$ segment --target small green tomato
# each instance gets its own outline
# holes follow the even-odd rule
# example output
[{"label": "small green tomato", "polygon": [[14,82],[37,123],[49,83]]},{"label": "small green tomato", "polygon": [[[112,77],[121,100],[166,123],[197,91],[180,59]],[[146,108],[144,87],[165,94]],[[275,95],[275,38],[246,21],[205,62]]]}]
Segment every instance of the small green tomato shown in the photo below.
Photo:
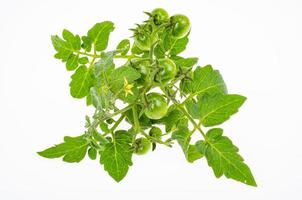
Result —
[{"label": "small green tomato", "polygon": [[158,82],[165,83],[169,81],[175,77],[177,73],[177,68],[175,64],[172,60],[167,58],[162,58],[164,59],[159,59],[158,62],[159,67],[161,70],[154,79]]},{"label": "small green tomato", "polygon": [[152,28],[150,24],[145,24],[137,28],[134,35],[134,43],[140,50],[145,51],[149,51],[151,47],[156,41],[157,40],[157,36],[156,34],[152,34]]},{"label": "small green tomato", "polygon": [[145,115],[150,119],[160,119],[166,115],[168,108],[168,107],[167,103],[165,99],[161,94],[157,93],[149,93],[147,96],[148,107],[147,107],[145,111]]},{"label": "small green tomato", "polygon": [[151,13],[153,20],[153,21],[155,25],[159,25],[167,21],[168,21],[169,17],[169,15],[167,11],[162,8],[157,8],[155,9],[151,12]]},{"label": "small green tomato", "polygon": [[151,147],[151,143],[148,139],[144,138],[139,138],[135,140],[135,151],[134,149],[135,154],[139,155],[143,155],[147,153],[150,149]]},{"label": "small green tomato", "polygon": [[188,17],[184,15],[178,14],[179,15],[175,15],[170,18],[170,22],[172,26],[172,34],[174,37],[179,39],[182,38],[187,35],[190,30],[190,21]]},{"label": "small green tomato", "polygon": [[152,127],[149,132],[149,135],[154,138],[159,139],[161,139],[162,133],[161,129],[157,127]]}]

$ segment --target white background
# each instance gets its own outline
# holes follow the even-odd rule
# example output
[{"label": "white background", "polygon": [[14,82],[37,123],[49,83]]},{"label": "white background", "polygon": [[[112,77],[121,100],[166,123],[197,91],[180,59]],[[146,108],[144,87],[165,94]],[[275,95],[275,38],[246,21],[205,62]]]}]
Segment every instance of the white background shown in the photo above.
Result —
[{"label": "white background", "polygon": [[[302,179],[301,115],[302,85],[302,3],[298,0],[255,0],[251,1],[237,0],[220,1],[216,0],[151,0],[65,1],[12,0],[0,2],[0,147],[0,199],[6,200],[17,199],[39,200],[44,199],[142,199],[146,200],[157,199],[285,199],[301,199]],[[185,13],[191,20],[193,28],[185,56],[198,56],[200,65],[211,64],[221,71],[231,93],[239,93],[247,96],[248,100],[237,115],[223,125],[225,132],[240,149],[241,153],[252,170],[258,183],[257,189],[223,178],[217,180],[203,158],[192,165],[186,162],[180,148],[176,145],[171,150],[161,146],[154,152],[142,157],[134,156],[134,163],[125,179],[119,185],[109,177],[98,162],[86,159],[79,164],[63,163],[60,159],[50,160],[38,156],[36,152],[61,141],[64,135],[79,136],[84,130],[84,114],[91,114],[91,108],[86,108],[84,101],[70,98],[68,86],[71,74],[66,71],[64,65],[53,58],[54,51],[50,39],[50,34],[60,34],[64,27],[83,35],[94,23],[111,19],[117,26],[111,37],[111,47],[115,46],[122,38],[130,36],[129,28],[146,17],[141,11],[149,11],[156,7],[164,7],[171,13]]]}]

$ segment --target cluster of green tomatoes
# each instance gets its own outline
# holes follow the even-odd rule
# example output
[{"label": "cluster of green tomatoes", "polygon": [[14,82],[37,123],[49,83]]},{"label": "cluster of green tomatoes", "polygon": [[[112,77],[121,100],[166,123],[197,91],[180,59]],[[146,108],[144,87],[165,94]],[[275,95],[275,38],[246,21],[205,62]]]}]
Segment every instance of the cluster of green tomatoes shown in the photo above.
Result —
[{"label": "cluster of green tomatoes", "polygon": [[[173,83],[173,79],[174,81],[178,75],[178,70],[176,64],[167,55],[165,58],[153,59],[153,54],[155,46],[158,45],[161,34],[168,33],[176,40],[187,36],[190,30],[190,20],[184,15],[180,14],[174,15],[170,17],[167,11],[161,8],[157,8],[150,13],[145,13],[149,15],[149,19],[142,24],[137,24],[136,29],[131,29],[134,33],[134,45],[139,49],[149,54],[147,58],[143,58],[131,59],[131,65],[141,73],[141,77],[138,81],[138,84],[145,88],[144,93],[157,86],[162,87]],[[152,120],[158,120],[162,118],[167,114],[168,108],[168,104],[166,98],[160,93],[153,92],[145,95],[144,99],[146,107],[144,109],[144,113],[146,117]],[[138,155],[145,154],[151,147],[151,142],[145,138],[137,138],[135,144],[135,153],[140,154]],[[150,136],[156,138],[160,138],[162,134],[160,129],[157,127],[151,127],[149,134]]]}]

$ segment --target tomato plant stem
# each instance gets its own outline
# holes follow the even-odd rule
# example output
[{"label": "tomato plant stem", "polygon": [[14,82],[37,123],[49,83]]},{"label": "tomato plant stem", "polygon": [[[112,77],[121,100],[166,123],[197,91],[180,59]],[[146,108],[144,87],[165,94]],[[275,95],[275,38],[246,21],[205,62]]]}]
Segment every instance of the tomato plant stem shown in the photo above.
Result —
[{"label": "tomato plant stem", "polygon": [[133,104],[129,104],[129,105],[125,107],[122,109],[118,110],[115,112],[104,117],[99,120],[100,121],[102,121],[108,119],[117,115],[125,112],[132,108]]},{"label": "tomato plant stem", "polygon": [[124,119],[125,115],[123,113],[120,117],[115,123],[110,130],[111,133],[115,132],[114,131],[122,121]]},{"label": "tomato plant stem", "polygon": [[169,147],[171,147],[171,142],[165,142],[158,139],[149,135],[145,132],[143,130],[139,131],[141,132],[141,134],[147,138],[152,141],[155,141],[156,143],[165,145]]},{"label": "tomato plant stem", "polygon": [[[165,88],[161,88],[161,89],[167,97],[167,98],[171,100],[178,109],[183,112],[183,114],[187,117],[194,127],[194,129],[199,131],[206,140],[206,136],[205,134],[200,127],[201,124],[197,124],[195,121],[182,105],[181,105],[172,97],[166,92]],[[192,134],[195,132],[191,133]]]},{"label": "tomato plant stem", "polygon": [[140,131],[140,127],[139,122],[137,111],[137,106],[135,103],[132,107],[133,116],[134,122],[134,129],[135,133],[138,133]]}]

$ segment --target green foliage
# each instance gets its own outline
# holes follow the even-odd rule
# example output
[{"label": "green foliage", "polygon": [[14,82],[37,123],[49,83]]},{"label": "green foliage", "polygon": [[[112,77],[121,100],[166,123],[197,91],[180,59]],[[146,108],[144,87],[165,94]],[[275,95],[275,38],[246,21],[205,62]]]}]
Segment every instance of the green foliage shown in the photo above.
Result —
[{"label": "green foliage", "polygon": [[[113,50],[106,50],[109,42],[110,33],[114,30],[114,24],[109,21],[97,23],[88,31],[87,35],[79,36],[66,29],[63,30],[62,37],[55,35],[51,36],[52,43],[56,52],[54,57],[65,63],[67,71],[72,71],[70,86],[70,95],[77,99],[85,98],[88,106],[93,106],[96,112],[90,117],[86,116],[85,131],[83,135],[76,137],[65,137],[63,143],[56,145],[38,153],[41,156],[48,158],[56,158],[63,157],[63,161],[70,162],[79,162],[87,155],[92,160],[100,159],[100,163],[112,178],[118,182],[124,178],[132,165],[132,156],[147,154],[152,145],[152,151],[156,150],[157,145],[172,147],[174,143],[178,143],[184,154],[184,158],[191,164],[205,158],[212,169],[216,177],[224,176],[256,187],[256,183],[250,170],[238,153],[238,149],[228,137],[222,135],[222,129],[216,128],[211,129],[205,134],[202,129],[222,124],[235,114],[245,101],[245,97],[235,94],[228,94],[224,81],[220,73],[209,65],[203,67],[197,66],[198,57],[184,57],[180,54],[187,48],[191,23],[185,15],[175,15],[171,16],[163,9],[156,9],[151,12],[146,12],[149,18],[132,29],[134,42],[128,39],[122,39]],[[193,135],[197,132],[201,138],[196,143]],[[128,123],[131,128],[125,129],[129,126],[120,126],[122,122]],[[120,103],[116,101],[123,101],[123,107]],[[123,62],[116,62],[117,58]]]},{"label": "green foliage", "polygon": [[110,33],[114,30],[114,25],[112,22],[108,21],[103,21],[105,22],[98,23],[93,26],[88,32],[87,37],[88,35],[89,40],[94,46],[95,51],[102,51],[106,49],[107,47]]},{"label": "green foliage", "polygon": [[182,52],[186,49],[186,45],[187,45],[189,41],[190,40],[186,37],[183,38],[178,40],[172,45],[170,49],[170,53],[172,56],[177,55]]},{"label": "green foliage", "polygon": [[95,160],[97,157],[97,150],[95,148],[91,147],[90,149],[89,147],[88,154],[88,155],[91,160]]},{"label": "green foliage", "polygon": [[87,150],[89,144],[84,135],[76,137],[74,137],[64,136],[64,142],[60,144],[56,145],[38,153],[39,155],[44,157],[47,158],[56,158],[63,157],[63,161],[72,163],[73,162],[79,162],[85,157]]},{"label": "green foliage", "polygon": [[190,92],[192,92],[191,96],[201,95],[202,94],[207,92],[210,93],[225,93],[227,92],[225,84],[218,70],[213,70],[212,65],[208,65],[204,67],[197,67],[194,72],[193,79],[192,81],[188,83]]},{"label": "green foliage", "polygon": [[186,155],[188,162],[192,163],[197,160],[203,157],[204,156],[203,153],[200,152],[195,145],[189,145],[188,149],[187,150],[187,155]]},{"label": "green foliage", "polygon": [[243,162],[243,158],[238,154],[238,149],[227,136],[222,136],[223,130],[219,128],[215,128],[209,130],[206,135],[206,141],[198,141],[196,144],[197,149],[204,154],[208,162],[208,164],[213,170],[216,177],[218,178],[224,175],[228,178],[232,178],[233,179],[244,183],[252,186],[256,186],[256,183],[252,174],[248,166]]},{"label": "green foliage", "polygon": [[72,97],[77,98],[82,98],[88,95],[91,87],[93,86],[94,78],[91,68],[87,68],[87,67],[83,65],[79,67],[71,77],[70,88],[70,92]]},{"label": "green foliage", "polygon": [[191,138],[191,134],[188,128],[189,127],[181,126],[172,134],[172,138],[177,140],[183,151],[188,162],[193,162],[196,160],[197,160],[203,156],[203,153],[199,152],[194,145],[190,145]]},{"label": "green foliage", "polygon": [[187,72],[187,71],[191,70],[194,65],[197,64],[198,60],[198,58],[194,57],[189,58],[185,58],[178,56],[174,56],[170,58],[172,58],[172,59],[175,63],[178,68],[179,69],[183,71],[183,72]]},{"label": "green foliage", "polygon": [[117,92],[118,91],[122,88],[125,82],[125,78],[127,80],[129,84],[134,83],[132,82],[140,78],[141,75],[140,74],[137,70],[129,66],[125,65],[126,66],[122,66],[114,70],[111,75],[109,81],[113,91]]},{"label": "green foliage", "polygon": [[241,105],[245,102],[246,98],[240,95],[222,94],[221,93],[209,94],[208,93],[203,95],[199,95],[196,103],[195,100],[188,100],[186,103],[186,108],[193,118],[199,119],[202,124],[207,127],[218,125],[229,119],[231,115],[235,114],[238,110]]},{"label": "green foliage", "polygon": [[122,131],[117,131],[113,134],[112,138],[112,142],[109,143],[105,145],[105,150],[100,152],[101,157],[100,159],[100,163],[104,165],[104,169],[108,172],[111,177],[118,182],[122,180],[126,175],[130,166],[132,165],[132,157],[133,151],[131,147],[131,143],[132,141],[133,135],[126,131],[120,130]]},{"label": "green foliage", "polygon": [[130,41],[129,39],[125,39],[123,40],[118,44],[116,49],[118,50],[121,55],[126,55],[128,52],[130,48]]},{"label": "green foliage", "polygon": [[170,132],[174,130],[177,126],[178,125],[180,120],[184,118],[184,114],[179,110],[173,106],[172,105],[169,109],[167,114],[164,118],[160,119],[160,122],[164,124],[166,132]]}]

